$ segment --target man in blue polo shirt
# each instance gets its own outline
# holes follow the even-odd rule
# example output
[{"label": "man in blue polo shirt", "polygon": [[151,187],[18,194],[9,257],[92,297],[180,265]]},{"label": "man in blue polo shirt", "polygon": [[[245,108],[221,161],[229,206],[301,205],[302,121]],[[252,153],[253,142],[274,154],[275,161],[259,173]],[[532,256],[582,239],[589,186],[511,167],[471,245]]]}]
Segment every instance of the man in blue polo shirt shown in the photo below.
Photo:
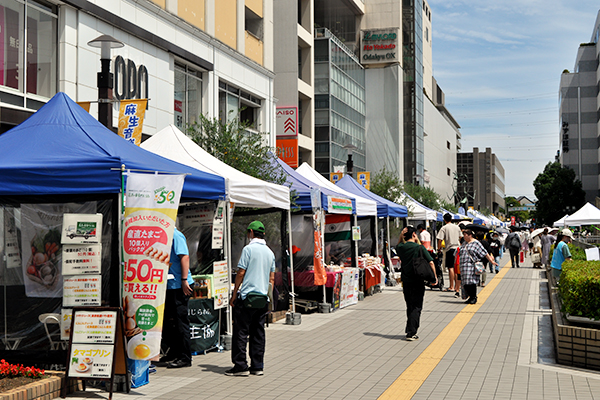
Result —
[{"label": "man in blue polo shirt", "polygon": [[[269,284],[274,285],[275,259],[273,252],[267,247],[265,239],[265,226],[259,221],[252,221],[246,231],[250,242],[243,250],[239,261],[231,303],[233,314],[232,360],[234,367],[224,372],[229,376],[263,375],[265,346],[265,332],[264,327],[268,306],[266,299],[269,291]],[[249,369],[246,354],[246,346],[249,337],[250,341],[249,351],[251,363]],[[256,302],[250,301],[256,298]]]},{"label": "man in blue polo shirt", "polygon": [[188,314],[188,303],[192,290],[191,286],[194,282],[189,269],[189,253],[185,236],[175,227],[170,257],[171,264],[169,268],[165,303],[164,318],[163,339],[161,347],[170,349],[165,357],[161,358],[161,362],[167,361],[167,368],[191,367],[191,341]]}]

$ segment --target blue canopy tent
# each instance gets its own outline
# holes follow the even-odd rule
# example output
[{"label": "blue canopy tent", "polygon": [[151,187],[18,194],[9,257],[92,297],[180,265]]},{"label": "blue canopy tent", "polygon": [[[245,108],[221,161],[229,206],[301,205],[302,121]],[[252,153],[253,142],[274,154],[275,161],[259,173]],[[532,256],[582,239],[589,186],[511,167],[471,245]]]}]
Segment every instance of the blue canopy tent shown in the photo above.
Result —
[{"label": "blue canopy tent", "polygon": [[52,195],[104,193],[119,193],[121,189],[121,166],[133,170],[144,170],[187,174],[182,194],[182,199],[196,199],[217,200],[225,197],[225,181],[222,177],[197,170],[162,157],[130,144],[101,124],[65,94],[61,92],[55,95],[49,102],[23,123],[0,136],[0,196],[31,195]]},{"label": "blue canopy tent", "polygon": [[[64,93],[58,93],[49,102],[23,123],[0,136],[0,219],[11,221],[21,235],[21,257],[3,280],[4,298],[10,299],[10,307],[3,301],[4,321],[10,321],[1,330],[11,336],[22,337],[17,353],[22,357],[39,360],[47,356],[47,364],[62,363],[67,355],[46,355],[48,339],[37,315],[60,312],[62,301],[62,280],[54,285],[52,291],[41,285],[27,293],[32,284],[27,272],[29,240],[40,234],[46,235],[58,230],[64,212],[103,214],[102,233],[102,299],[115,306],[120,303],[119,232],[119,196],[122,184],[121,166],[128,170],[186,174],[182,195],[183,200],[217,200],[226,198],[225,180],[221,177],[200,171],[156,155],[129,143],[102,125]],[[32,229],[39,214],[39,221],[50,223]],[[3,353],[3,358],[15,360],[12,355]],[[60,277],[60,270],[53,275]]]}]

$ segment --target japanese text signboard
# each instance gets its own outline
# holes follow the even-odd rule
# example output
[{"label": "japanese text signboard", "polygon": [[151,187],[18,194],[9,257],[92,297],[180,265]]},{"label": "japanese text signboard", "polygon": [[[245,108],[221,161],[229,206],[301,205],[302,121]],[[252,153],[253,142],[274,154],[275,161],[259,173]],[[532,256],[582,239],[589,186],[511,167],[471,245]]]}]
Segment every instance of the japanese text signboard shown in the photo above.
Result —
[{"label": "japanese text signboard", "polygon": [[213,263],[213,270],[214,292],[214,309],[219,309],[227,307],[229,298],[229,290],[230,288],[228,276],[228,270],[227,261],[218,261]]},{"label": "japanese text signboard", "polygon": [[63,307],[84,306],[99,306],[101,303],[101,275],[92,275],[88,276],[79,275],[75,276],[63,277]]},{"label": "japanese text signboard", "polygon": [[118,123],[118,134],[129,142],[140,146],[141,142],[143,121],[147,102],[147,99],[138,99],[136,100],[126,100],[121,102]]},{"label": "japanese text signboard", "polygon": [[73,324],[73,343],[109,344],[114,343],[115,337],[117,318],[117,312],[111,311],[100,311],[96,312],[78,311],[76,314],[76,318]]},{"label": "japanese text signboard", "polygon": [[125,325],[125,333],[127,337],[127,352],[130,359],[150,360],[159,354],[171,248],[176,216],[185,175],[156,175],[129,173],[127,183],[124,225],[122,230],[124,259],[123,284],[123,306],[126,320]]},{"label": "japanese text signboard", "polygon": [[101,244],[84,244],[80,245],[63,245],[63,274],[66,275],[89,274],[99,274],[101,271]]}]

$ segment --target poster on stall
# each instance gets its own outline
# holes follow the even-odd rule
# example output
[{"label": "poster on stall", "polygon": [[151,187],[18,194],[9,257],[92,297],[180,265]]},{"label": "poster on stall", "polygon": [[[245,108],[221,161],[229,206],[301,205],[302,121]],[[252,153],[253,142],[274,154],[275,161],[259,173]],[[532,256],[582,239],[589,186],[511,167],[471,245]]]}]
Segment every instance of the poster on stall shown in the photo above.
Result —
[{"label": "poster on stall", "polygon": [[349,304],[350,285],[352,280],[351,275],[351,271],[349,268],[345,268],[341,274],[341,280],[340,303],[340,308],[346,308]]},{"label": "poster on stall", "polygon": [[219,261],[213,263],[214,304],[214,308],[217,309],[226,308],[229,303],[229,289],[228,268],[227,261]]},{"label": "poster on stall", "polygon": [[77,276],[63,277],[63,307],[86,306],[99,306],[101,303],[101,275],[79,275]]},{"label": "poster on stall", "polygon": [[71,349],[71,353],[69,358],[68,375],[73,378],[98,378],[109,379],[112,375],[112,366],[113,360],[114,344],[87,344],[73,343]]},{"label": "poster on stall", "polygon": [[214,347],[218,344],[219,334],[219,311],[214,309],[213,299],[197,299],[190,299],[188,305],[188,313],[190,325],[191,347],[192,353],[200,353]]},{"label": "poster on stall", "polygon": [[[125,333],[128,341],[127,350],[129,358],[139,360],[149,360],[159,355],[170,254],[176,217],[185,175],[164,175],[129,173],[127,181],[125,214],[122,232],[123,236],[122,240],[124,256],[123,307],[125,315]],[[143,340],[148,350],[142,353],[134,351],[137,347],[131,348],[132,344]]]},{"label": "poster on stall", "polygon": [[82,204],[71,203],[59,204],[22,204],[21,211],[22,268],[26,297],[60,298],[63,292],[62,281],[62,269],[61,232],[64,213],[75,213],[96,214],[96,202],[87,202]]},{"label": "poster on stall", "polygon": [[350,268],[351,272],[350,277],[351,277],[350,292],[348,295],[348,305],[358,304],[359,279],[359,269],[357,268]]},{"label": "poster on stall", "polygon": [[314,285],[316,286],[325,285],[327,278],[326,270],[324,265],[322,232],[323,226],[323,212],[321,208],[313,214],[314,242],[314,255],[313,259],[314,271]]},{"label": "poster on stall", "polygon": [[117,321],[117,312],[113,311],[77,311],[75,320],[73,326],[73,343],[88,343],[111,344],[115,343],[115,336]]},{"label": "poster on stall", "polygon": [[342,287],[342,273],[337,273],[336,272],[335,277],[334,285],[332,293],[332,309],[335,310],[340,308],[341,291]]},{"label": "poster on stall", "polygon": [[102,214],[81,214],[65,213],[63,216],[63,221],[61,233],[61,244],[67,244],[101,243],[102,223]]},{"label": "poster on stall", "polygon": [[210,202],[211,203],[197,204],[188,206],[184,206],[182,214],[180,218],[181,226],[182,230],[192,227],[207,225],[211,225],[213,221],[215,209],[215,205],[214,202]]},{"label": "poster on stall", "polygon": [[6,259],[6,268],[9,269],[17,268],[21,267],[21,257],[19,249],[17,232],[14,215],[6,209],[4,212],[4,240],[5,248],[4,252]]},{"label": "poster on stall", "polygon": [[214,216],[212,224],[213,225],[212,242],[212,249],[222,249],[223,247],[224,218],[225,202],[223,201],[219,201]]},{"label": "poster on stall", "polygon": [[63,265],[62,271],[63,275],[94,274],[101,274],[101,244],[81,244],[79,245],[63,245],[62,253]]}]

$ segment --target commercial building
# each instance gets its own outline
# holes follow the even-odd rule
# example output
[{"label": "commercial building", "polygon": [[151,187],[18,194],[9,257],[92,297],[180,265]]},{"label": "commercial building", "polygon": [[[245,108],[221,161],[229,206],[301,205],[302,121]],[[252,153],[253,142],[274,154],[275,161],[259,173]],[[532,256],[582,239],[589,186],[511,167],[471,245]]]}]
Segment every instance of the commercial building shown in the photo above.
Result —
[{"label": "commercial building", "polygon": [[[97,73],[100,69],[100,50],[89,46],[88,42],[105,33],[123,42],[124,47],[112,50],[111,70],[114,74],[114,94],[117,99],[150,98],[142,132],[149,136],[172,122],[183,129],[202,113],[208,117],[232,118],[237,116],[251,124],[251,130],[270,133],[266,139],[274,145],[275,106],[273,92],[273,0],[209,0],[101,1],[73,0],[57,1],[35,0],[3,0],[0,9],[0,21],[4,51],[4,65],[0,80],[0,133],[17,125],[38,109],[58,91],[64,91],[76,101],[94,101],[98,99]],[[118,101],[113,106],[113,123],[117,126],[118,106]],[[97,105],[93,103],[90,110],[91,115],[97,116]]]},{"label": "commercial building", "polygon": [[473,148],[472,152],[467,153],[463,152],[457,154],[457,161],[458,185],[457,189],[459,201],[466,198],[467,202],[465,209],[468,207],[472,207],[477,210],[486,208],[496,215],[499,211],[499,207],[505,209],[505,171],[497,156],[493,153],[491,148],[486,148],[485,152],[479,152],[479,148]]},{"label": "commercial building", "polygon": [[562,165],[571,168],[575,171],[577,179],[581,180],[583,189],[586,193],[586,201],[596,204],[596,200],[600,195],[600,158],[599,154],[600,146],[599,141],[600,133],[598,109],[598,103],[600,99],[598,91],[598,76],[600,72],[598,59],[600,49],[598,45],[598,40],[600,36],[600,11],[595,22],[590,42],[581,44],[578,50],[573,71],[570,72],[566,70],[561,74],[559,96],[559,159]]}]

